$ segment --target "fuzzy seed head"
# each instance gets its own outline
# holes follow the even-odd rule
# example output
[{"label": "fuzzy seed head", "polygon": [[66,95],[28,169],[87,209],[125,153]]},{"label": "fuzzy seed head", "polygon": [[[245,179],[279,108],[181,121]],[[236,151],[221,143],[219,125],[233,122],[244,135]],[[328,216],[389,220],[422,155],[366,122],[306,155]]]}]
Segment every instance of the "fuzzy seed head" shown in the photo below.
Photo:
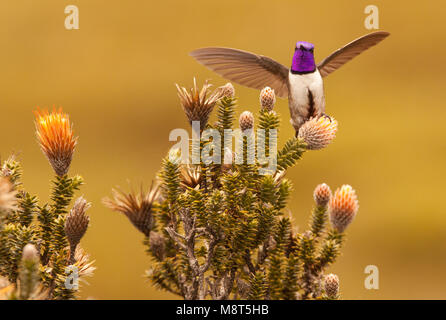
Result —
[{"label": "fuzzy seed head", "polygon": [[324,286],[325,292],[328,297],[332,299],[337,297],[339,293],[339,279],[337,275],[333,274],[329,274],[325,276],[324,282]]},{"label": "fuzzy seed head", "polygon": [[239,121],[239,125],[241,130],[243,131],[251,129],[253,129],[254,125],[254,117],[252,113],[248,111],[244,111],[240,116]]},{"label": "fuzzy seed head", "polygon": [[22,260],[27,261],[37,261],[39,260],[39,256],[38,252],[36,248],[33,244],[28,244],[23,248],[22,255]]},{"label": "fuzzy seed head", "polygon": [[314,202],[315,200],[317,206],[324,207],[326,207],[332,195],[331,189],[330,188],[327,184],[323,183],[324,184],[320,184],[315,188],[314,193]]},{"label": "fuzzy seed head", "polygon": [[260,102],[262,110],[271,111],[273,110],[276,100],[275,94],[274,90],[269,87],[266,87],[261,90],[260,97]]},{"label": "fuzzy seed head", "polygon": [[142,189],[137,193],[134,192],[126,193],[120,190],[112,189],[113,198],[105,198],[103,201],[104,205],[114,211],[119,212],[124,214],[136,228],[146,236],[149,236],[154,225],[153,208],[154,202],[158,199],[159,191],[158,185],[150,188],[148,192],[144,192]]},{"label": "fuzzy seed head", "polygon": [[340,233],[344,232],[347,227],[352,221],[356,215],[358,210],[359,206],[356,194],[354,189],[349,185],[344,185],[340,188],[338,188],[332,198],[330,199],[328,207],[328,211],[331,223],[333,227],[336,231]]},{"label": "fuzzy seed head", "polygon": [[222,98],[224,97],[229,98],[233,98],[235,95],[235,90],[233,84],[229,82],[225,84],[225,85],[218,88],[220,92],[220,97]]},{"label": "fuzzy seed head", "polygon": [[201,130],[204,129],[209,119],[210,114],[212,111],[216,103],[221,97],[220,90],[216,90],[209,94],[209,88],[212,86],[206,81],[201,90],[198,89],[197,84],[194,77],[194,86],[188,92],[187,88],[181,87],[176,84],[178,96],[179,96],[181,104],[190,124],[194,121],[199,121]]},{"label": "fuzzy seed head", "polygon": [[0,176],[0,211],[3,210],[8,211],[17,209],[17,201],[16,196],[17,192],[14,190],[13,185],[8,178]]},{"label": "fuzzy seed head", "polygon": [[34,112],[36,117],[35,123],[36,129],[36,133],[41,149],[48,159],[51,165],[58,176],[62,176],[67,173],[70,166],[77,141],[77,137],[74,137],[68,114],[62,112],[61,108],[58,110],[54,109],[50,114],[47,110],[41,111],[43,110],[38,109]]},{"label": "fuzzy seed head", "polygon": [[79,197],[75,202],[72,209],[68,214],[66,218],[65,225],[65,231],[66,235],[71,247],[74,248],[78,245],[81,239],[84,235],[88,227],[90,219],[86,214],[86,211],[92,206],[83,197]]},{"label": "fuzzy seed head", "polygon": [[304,140],[307,145],[307,149],[313,150],[317,150],[322,149],[329,145],[334,138],[337,131],[337,125],[338,125],[336,120],[327,116],[322,116],[318,118],[315,117],[305,122],[299,129],[298,133],[298,137]]}]

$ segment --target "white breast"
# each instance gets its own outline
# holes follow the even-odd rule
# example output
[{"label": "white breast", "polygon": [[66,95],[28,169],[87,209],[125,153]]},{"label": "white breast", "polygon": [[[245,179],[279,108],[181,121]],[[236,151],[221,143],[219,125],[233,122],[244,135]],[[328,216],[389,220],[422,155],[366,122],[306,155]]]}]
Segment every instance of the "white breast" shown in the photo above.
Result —
[{"label": "white breast", "polygon": [[309,114],[310,108],[309,91],[313,97],[315,114],[315,115],[319,115],[325,112],[325,102],[323,84],[322,78],[317,68],[316,71],[312,73],[299,75],[297,74],[289,73],[289,105],[291,117],[291,123],[296,130],[297,131],[302,124],[313,115]]}]

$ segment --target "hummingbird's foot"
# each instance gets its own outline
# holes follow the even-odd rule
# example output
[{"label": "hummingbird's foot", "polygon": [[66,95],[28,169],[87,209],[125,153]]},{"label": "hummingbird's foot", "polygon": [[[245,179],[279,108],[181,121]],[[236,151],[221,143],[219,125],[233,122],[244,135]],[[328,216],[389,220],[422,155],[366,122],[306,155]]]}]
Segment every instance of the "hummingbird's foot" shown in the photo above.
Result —
[{"label": "hummingbird's foot", "polygon": [[324,113],[323,112],[322,117],[328,118],[330,121],[331,122],[332,122],[332,118],[328,115]]}]

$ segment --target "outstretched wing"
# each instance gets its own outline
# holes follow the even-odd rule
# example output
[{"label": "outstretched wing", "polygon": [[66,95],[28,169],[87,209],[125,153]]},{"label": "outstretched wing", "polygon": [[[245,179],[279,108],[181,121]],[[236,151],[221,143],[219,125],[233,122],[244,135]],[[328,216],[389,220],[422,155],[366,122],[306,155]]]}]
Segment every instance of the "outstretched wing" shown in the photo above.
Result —
[{"label": "outstretched wing", "polygon": [[322,61],[318,66],[319,72],[323,78],[339,68],[346,63],[369,48],[377,44],[390,35],[390,33],[381,31],[368,34],[357,39],[353,41],[341,48],[334,52],[329,56]]},{"label": "outstretched wing", "polygon": [[190,55],[202,64],[227,79],[248,87],[258,89],[263,89],[266,85],[275,90],[276,95],[283,98],[288,97],[288,68],[277,62],[267,57],[236,49],[219,47],[208,47],[192,51]]}]

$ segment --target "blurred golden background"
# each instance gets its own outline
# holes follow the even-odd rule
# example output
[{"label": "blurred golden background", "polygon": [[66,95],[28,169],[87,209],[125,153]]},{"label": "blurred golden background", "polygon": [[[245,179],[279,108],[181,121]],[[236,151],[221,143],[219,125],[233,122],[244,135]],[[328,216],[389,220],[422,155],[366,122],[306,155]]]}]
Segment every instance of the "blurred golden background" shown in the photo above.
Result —
[{"label": "blurred golden background", "polygon": [[[29,192],[38,194],[42,202],[48,201],[49,179],[54,175],[35,140],[32,110],[38,107],[61,106],[70,114],[79,142],[70,172],[82,174],[87,183],[80,192],[94,205],[90,210],[91,224],[82,245],[96,261],[97,271],[82,289],[82,298],[107,299],[166,299],[175,297],[155,289],[142,277],[150,262],[142,244],[143,237],[124,217],[105,208],[100,201],[114,186],[149,185],[169,147],[168,134],[174,128],[189,128],[179,104],[174,83],[190,86],[194,75],[200,83],[209,78],[216,86],[224,84],[224,80],[195,62],[188,54],[192,49],[211,45],[234,47],[270,56],[286,65],[290,65],[295,42],[302,39],[316,44],[315,54],[318,61],[356,37],[370,32],[364,28],[364,9],[370,1],[216,1],[81,1],[23,0],[0,1],[0,153],[3,159],[13,152],[19,153],[24,167],[24,182]],[[390,37],[325,79],[327,112],[339,121],[337,140],[325,150],[308,153],[290,175],[295,187],[289,207],[297,225],[306,226],[312,204],[312,192],[317,183],[326,182],[334,189],[345,183],[350,184],[358,191],[360,210],[356,219],[347,231],[348,238],[342,255],[330,270],[340,276],[343,299],[445,299],[446,237],[446,216],[444,210],[446,141],[445,123],[444,57],[446,53],[443,2],[427,0],[417,4],[374,0],[380,15],[380,29],[392,32]],[[258,91],[235,85],[241,111],[258,109]],[[66,30],[64,9],[69,3],[79,7],[80,30]],[[380,272],[379,290],[366,290],[364,268],[368,265],[377,265]],[[294,133],[289,123],[287,102],[281,99],[275,109],[282,115],[282,142]]]}]

